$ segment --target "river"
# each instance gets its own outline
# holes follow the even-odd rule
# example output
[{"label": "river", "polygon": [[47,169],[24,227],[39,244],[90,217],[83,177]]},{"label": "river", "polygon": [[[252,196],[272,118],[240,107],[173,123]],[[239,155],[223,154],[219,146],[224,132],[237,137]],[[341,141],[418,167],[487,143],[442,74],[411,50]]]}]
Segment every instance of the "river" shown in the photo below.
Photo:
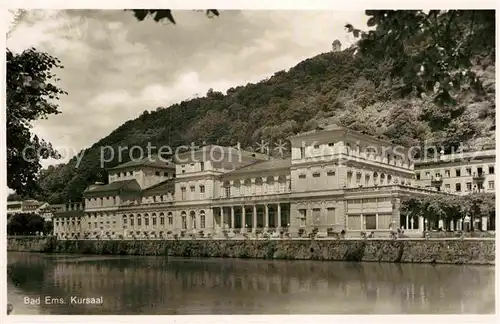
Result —
[{"label": "river", "polygon": [[8,302],[14,305],[13,315],[43,314],[52,315],[86,314],[105,315],[246,314],[495,314],[495,272],[494,266],[333,262],[309,261],[282,261],[235,259],[189,259],[160,257],[68,255],[8,252]]}]

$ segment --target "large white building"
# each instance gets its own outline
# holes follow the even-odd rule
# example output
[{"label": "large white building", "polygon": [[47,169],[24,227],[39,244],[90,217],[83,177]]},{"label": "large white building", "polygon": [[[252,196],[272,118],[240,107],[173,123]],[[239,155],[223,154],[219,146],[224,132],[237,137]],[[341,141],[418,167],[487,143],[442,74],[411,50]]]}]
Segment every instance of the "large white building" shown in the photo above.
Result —
[{"label": "large white building", "polygon": [[423,218],[409,217],[400,214],[400,201],[402,197],[446,193],[418,187],[412,160],[407,149],[379,139],[335,125],[330,125],[290,137],[291,158],[283,159],[270,158],[266,155],[231,148],[210,145],[177,155],[171,162],[156,156],[123,164],[109,170],[109,184],[98,183],[87,188],[84,193],[84,204],[75,213],[55,218],[54,228],[57,235],[71,237],[78,233],[86,237],[165,237],[176,234],[209,233],[217,236],[223,233],[260,232],[287,228],[292,236],[317,229],[321,234],[330,231],[362,232],[385,232],[402,225],[408,230],[423,230]]}]

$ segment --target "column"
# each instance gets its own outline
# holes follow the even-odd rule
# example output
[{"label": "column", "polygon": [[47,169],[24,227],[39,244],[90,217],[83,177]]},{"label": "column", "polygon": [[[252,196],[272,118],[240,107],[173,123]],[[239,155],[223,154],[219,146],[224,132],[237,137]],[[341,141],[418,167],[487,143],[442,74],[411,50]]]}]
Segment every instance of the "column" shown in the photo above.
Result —
[{"label": "column", "polygon": [[265,204],[265,223],[264,225],[265,229],[268,229],[269,225],[269,209],[267,204]]},{"label": "column", "polygon": [[409,218],[408,213],[406,216],[405,229],[409,229]]},{"label": "column", "polygon": [[419,216],[419,229],[420,231],[424,231],[425,230],[424,227],[424,218],[421,216]]},{"label": "column", "polygon": [[241,222],[241,227],[246,229],[245,225],[247,225],[246,223],[245,206],[243,205],[240,207],[242,208],[241,219],[242,217]]},{"label": "column", "polygon": [[277,230],[279,231],[281,228],[281,206],[278,202],[277,207]]},{"label": "column", "polygon": [[253,205],[253,215],[252,230],[255,234],[256,231],[257,225],[257,209],[256,205]]},{"label": "column", "polygon": [[231,221],[230,228],[233,230],[235,226],[235,222],[234,217],[235,215],[234,206],[231,206]]},{"label": "column", "polygon": [[223,207],[221,205],[220,210],[220,217],[219,224],[218,228],[221,229],[219,228],[223,227],[224,219]]},{"label": "column", "polygon": [[360,214],[360,227],[361,231],[364,231],[364,224],[363,220],[364,220],[363,214]]},{"label": "column", "polygon": [[376,229],[379,230],[379,216],[377,212],[375,216],[376,218],[375,217],[376,222]]}]

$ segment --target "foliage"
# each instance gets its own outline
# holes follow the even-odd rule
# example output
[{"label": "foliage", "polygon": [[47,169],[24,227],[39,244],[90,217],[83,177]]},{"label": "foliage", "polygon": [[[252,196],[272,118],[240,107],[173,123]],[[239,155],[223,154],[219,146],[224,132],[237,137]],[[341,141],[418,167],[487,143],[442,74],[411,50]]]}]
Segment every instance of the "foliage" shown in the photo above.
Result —
[{"label": "foliage", "polygon": [[28,213],[18,213],[11,216],[7,225],[7,231],[8,235],[33,235],[37,232],[43,232],[46,225],[43,218],[36,214]]},{"label": "foliage", "polygon": [[39,160],[50,157],[57,158],[58,154],[50,144],[33,135],[30,130],[32,121],[43,119],[50,115],[59,113],[57,104],[54,102],[62,95],[66,93],[54,84],[60,80],[50,71],[54,68],[62,68],[59,60],[46,53],[40,52],[33,48],[31,48],[19,54],[15,54],[7,49],[7,92],[7,111],[6,116],[7,123],[6,127],[7,137],[7,186],[22,196],[33,196],[40,192],[37,178],[41,167]]},{"label": "foliage", "polygon": [[[188,100],[160,109],[156,109],[135,119],[126,122],[84,152],[81,164],[76,168],[76,157],[66,164],[49,167],[41,172],[41,185],[44,190],[46,199],[51,203],[60,203],[80,200],[83,192],[88,185],[107,178],[106,170],[100,167],[100,146],[131,147],[137,145],[147,148],[148,143],[155,147],[167,145],[173,148],[193,142],[200,145],[204,142],[211,144],[234,145],[239,142],[244,149],[257,150],[256,144],[263,140],[272,145],[292,134],[311,129],[320,123],[337,123],[381,138],[393,140],[397,144],[422,146],[427,142],[450,150],[456,142],[466,149],[475,148],[494,142],[495,130],[494,66],[489,66],[481,76],[482,80],[489,85],[490,97],[479,97],[473,92],[465,91],[459,102],[464,109],[456,110],[458,118],[450,120],[443,117],[441,123],[434,122],[441,114],[441,109],[428,98],[398,98],[388,83],[386,67],[378,62],[353,56],[353,51],[346,50],[342,52],[328,52],[303,61],[288,71],[281,71],[258,83],[229,89],[225,95],[211,91],[205,97]],[[117,155],[114,160],[106,164],[105,169],[119,164]],[[270,154],[280,157],[279,152],[271,149]],[[128,161],[125,153],[122,163]],[[473,133],[465,132],[469,126]],[[289,144],[285,155],[289,154]]]},{"label": "foliage", "polygon": [[[176,24],[171,9],[124,9],[127,11],[133,11],[134,15],[137,20],[142,21],[146,19],[147,17],[151,16],[155,22],[159,22],[165,19],[169,21],[174,24]],[[207,17],[219,16],[218,10],[213,9],[209,9],[205,11]]]},{"label": "foliage", "polygon": [[433,96],[436,103],[440,105],[451,104],[456,104],[456,98],[464,85],[471,87],[479,93],[483,92],[482,85],[474,69],[476,63],[485,64],[494,60],[495,50],[495,10],[367,10],[366,15],[370,16],[366,24],[373,29],[364,32],[347,23],[346,28],[356,37],[360,39],[357,44],[359,55],[381,62],[386,62],[389,67],[389,73],[391,80],[401,83],[397,86],[399,93],[403,96],[407,96],[413,93],[420,95],[424,93]]},{"label": "foliage", "polygon": [[430,195],[423,197],[408,197],[401,202],[402,210],[414,216],[420,216],[432,223],[441,220],[448,222],[453,220],[455,222],[469,215],[472,219],[480,217],[495,217],[495,195],[491,193],[474,193],[463,196],[453,195]]}]

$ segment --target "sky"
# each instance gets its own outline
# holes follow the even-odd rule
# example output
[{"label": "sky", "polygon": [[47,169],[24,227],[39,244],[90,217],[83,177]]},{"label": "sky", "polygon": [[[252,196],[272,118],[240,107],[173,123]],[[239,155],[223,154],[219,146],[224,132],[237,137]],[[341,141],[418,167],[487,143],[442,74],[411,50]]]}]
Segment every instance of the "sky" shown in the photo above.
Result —
[{"label": "sky", "polygon": [[66,162],[74,155],[106,136],[126,121],[137,117],[146,110],[154,110],[160,106],[165,107],[196,96],[204,96],[210,88],[224,92],[229,88],[259,81],[281,70],[287,70],[303,60],[331,50],[331,43],[338,38],[344,48],[352,44],[354,39],[344,29],[346,22],[361,27],[366,26],[366,17],[363,11],[235,11],[220,11],[220,16],[210,19],[202,12],[190,10],[173,12],[177,23],[156,23],[151,19],[141,22],[135,19],[132,12],[120,10],[30,10],[21,15],[16,22],[14,14],[10,16],[10,35],[6,43],[10,50],[18,53],[30,47],[46,52],[60,59],[65,68],[53,70],[60,79],[58,86],[69,93],[58,101],[62,113],[34,123],[33,132],[52,144],[64,157],[60,160],[42,160],[43,167],[56,163]]}]

